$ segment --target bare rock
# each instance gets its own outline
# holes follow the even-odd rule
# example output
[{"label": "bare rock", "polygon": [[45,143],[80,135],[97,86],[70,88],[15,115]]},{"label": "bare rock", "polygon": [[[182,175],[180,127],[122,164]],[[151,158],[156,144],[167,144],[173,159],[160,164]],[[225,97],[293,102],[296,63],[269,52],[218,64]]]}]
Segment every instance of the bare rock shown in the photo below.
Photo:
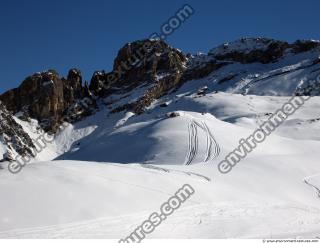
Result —
[{"label": "bare rock", "polygon": [[0,100],[0,140],[2,144],[6,146],[7,150],[3,156],[3,160],[10,161],[15,161],[14,152],[22,156],[29,156],[34,157],[32,149],[36,148],[35,147],[34,143],[27,133],[23,130],[22,126],[17,123],[14,119],[12,115],[5,107]]},{"label": "bare rock", "polygon": [[76,69],[70,69],[67,79],[58,77],[60,76],[55,70],[50,70],[40,73],[33,74],[33,75],[26,78],[18,88],[10,90],[2,95],[0,96],[0,100],[4,103],[7,108],[14,113],[23,111],[24,116],[37,119],[45,131],[55,131],[60,124],[67,109],[68,109],[76,102],[84,97],[84,89],[82,86],[82,79],[81,72]]}]

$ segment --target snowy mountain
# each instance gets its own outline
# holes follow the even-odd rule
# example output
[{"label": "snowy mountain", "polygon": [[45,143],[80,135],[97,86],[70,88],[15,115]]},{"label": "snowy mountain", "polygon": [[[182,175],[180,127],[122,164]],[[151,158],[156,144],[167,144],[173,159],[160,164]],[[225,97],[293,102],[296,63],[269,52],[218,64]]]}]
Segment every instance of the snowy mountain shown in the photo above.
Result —
[{"label": "snowy mountain", "polygon": [[[27,156],[19,147],[32,150],[27,154],[31,161],[13,176],[6,168],[15,158],[4,159],[0,173],[0,194],[5,199],[0,201],[0,208],[11,208],[0,215],[0,238],[123,238],[131,232],[184,184],[191,184],[196,193],[148,237],[155,238],[311,238],[320,237],[319,199],[320,183],[319,145],[320,139],[320,43],[316,41],[298,41],[292,44],[286,42],[263,38],[244,38],[214,48],[207,54],[185,54],[161,41],[145,40],[129,43],[120,49],[111,72],[97,71],[93,75],[90,83],[82,84],[81,72],[76,69],[70,70],[67,78],[61,78],[53,69],[30,76],[17,89],[11,90],[0,96],[1,100],[7,108],[1,105],[1,133],[4,138],[0,143],[0,152],[5,155],[10,147],[15,155]],[[218,165],[229,153],[239,146],[239,141],[249,136],[282,107],[293,96],[312,96],[303,106],[290,116],[261,144],[226,175],[219,172]],[[53,139],[44,139],[53,135]]]}]

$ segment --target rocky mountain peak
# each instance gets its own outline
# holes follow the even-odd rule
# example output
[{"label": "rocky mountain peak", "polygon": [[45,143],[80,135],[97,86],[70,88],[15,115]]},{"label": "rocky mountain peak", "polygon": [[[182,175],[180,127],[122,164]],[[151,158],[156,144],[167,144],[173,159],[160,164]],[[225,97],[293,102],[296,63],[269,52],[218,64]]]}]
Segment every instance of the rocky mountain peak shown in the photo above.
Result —
[{"label": "rocky mountain peak", "polygon": [[37,119],[42,127],[47,131],[56,129],[60,122],[66,109],[78,99],[83,98],[84,89],[82,85],[82,79],[81,72],[76,69],[70,69],[67,79],[63,78],[60,78],[59,74],[54,70],[50,70],[34,74],[26,78],[18,88],[9,91],[0,96],[0,100],[5,104],[8,109],[14,113],[22,111],[26,117],[31,117]]},{"label": "rocky mountain peak", "polygon": [[82,86],[82,81],[83,83],[81,71],[77,69],[74,68],[74,69],[69,70],[66,81],[66,83],[68,82],[70,83],[65,85],[75,90],[81,91],[83,87]]},{"label": "rocky mountain peak", "polygon": [[119,88],[126,90],[131,89],[144,82],[151,82],[157,80],[158,76],[164,73],[172,73],[181,72],[187,59],[185,55],[180,50],[173,48],[163,41],[153,40],[145,40],[137,41],[124,45],[119,51],[117,56],[114,61],[113,69],[111,72],[107,73],[103,71],[99,72],[95,72],[92,78],[90,88],[96,95],[101,95],[102,90],[105,95],[110,89],[105,87],[120,89]]}]

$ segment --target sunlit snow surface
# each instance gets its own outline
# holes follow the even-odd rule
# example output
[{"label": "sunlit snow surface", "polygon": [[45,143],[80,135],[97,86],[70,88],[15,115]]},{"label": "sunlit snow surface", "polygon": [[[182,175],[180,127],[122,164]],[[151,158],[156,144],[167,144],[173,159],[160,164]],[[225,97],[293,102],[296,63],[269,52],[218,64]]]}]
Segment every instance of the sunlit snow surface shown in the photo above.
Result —
[{"label": "sunlit snow surface", "polygon": [[[187,183],[193,186],[196,192],[183,206],[165,221],[148,237],[155,238],[280,238],[295,237],[311,238],[320,237],[320,200],[319,196],[320,180],[320,97],[313,97],[262,144],[227,175],[220,174],[216,165],[238,145],[240,139],[248,136],[274,112],[284,104],[302,79],[316,74],[314,70],[298,68],[316,56],[309,53],[291,57],[274,64],[228,65],[205,79],[187,82],[177,91],[165,96],[153,103],[143,115],[138,116],[126,112],[109,114],[111,107],[103,107],[98,113],[66,128],[39,156],[34,162],[28,165],[17,175],[10,174],[6,169],[0,170],[0,238],[121,238],[128,235],[183,185]],[[219,79],[230,72],[238,73],[238,77],[218,85]],[[33,138],[37,137],[30,124],[19,121]],[[126,102],[143,94],[139,88],[126,98]],[[204,86],[208,87],[207,95],[200,97],[196,95],[198,89]],[[125,102],[118,95],[109,99],[115,101],[112,108]],[[167,118],[170,111],[179,113],[179,117]],[[208,147],[208,137],[217,142]],[[260,82],[251,82],[259,77],[266,78]],[[159,107],[166,102],[168,107]],[[282,74],[286,70],[293,71]],[[248,73],[241,72],[248,69]]]}]

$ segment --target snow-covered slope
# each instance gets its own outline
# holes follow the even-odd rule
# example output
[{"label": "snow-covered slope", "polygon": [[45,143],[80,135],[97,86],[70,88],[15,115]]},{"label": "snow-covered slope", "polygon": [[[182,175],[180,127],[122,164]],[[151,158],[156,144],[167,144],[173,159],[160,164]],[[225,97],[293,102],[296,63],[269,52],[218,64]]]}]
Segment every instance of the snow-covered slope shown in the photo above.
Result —
[{"label": "snow-covered slope", "polygon": [[[2,170],[0,184],[1,195],[7,199],[0,202],[0,208],[14,208],[1,214],[0,237],[18,237],[111,238],[124,237],[184,184],[188,183],[196,189],[195,195],[178,211],[158,228],[150,237],[199,237],[204,238],[247,237],[318,237],[320,208],[317,193],[305,180],[313,185],[317,185],[316,177],[307,178],[320,173],[319,155],[319,120],[309,124],[314,118],[319,117],[319,97],[314,97],[273,135],[254,152],[244,160],[229,174],[225,176],[219,173],[216,166],[223,156],[235,148],[240,138],[248,136],[268,114],[280,107],[289,97],[267,97],[222,93],[210,93],[199,98],[196,94],[185,94],[185,89],[197,91],[197,84],[190,82],[179,91],[154,103],[146,114],[139,116],[122,113],[108,116],[108,111],[104,110],[62,132],[58,139],[61,148],[71,146],[69,141],[77,140],[60,159],[73,159],[49,162],[33,163],[25,167],[16,177]],[[190,142],[197,141],[190,135],[192,122],[196,122],[198,147],[196,153],[190,153]],[[210,153],[207,146],[208,130],[216,142],[212,144]],[[177,110],[180,116],[170,118],[166,114]],[[171,104],[166,107],[159,107],[166,101]],[[209,152],[212,156],[209,161],[205,161]],[[24,187],[23,192],[19,189],[22,183]],[[204,129],[204,123],[209,129]],[[190,165],[185,165],[188,160]]]},{"label": "snow-covered slope", "polygon": [[[66,126],[57,134],[53,143],[48,143],[40,154],[18,174],[12,175],[6,169],[0,170],[0,206],[3,210],[0,217],[0,238],[122,238],[128,235],[154,211],[158,211],[160,206],[184,184],[191,184],[196,193],[177,211],[149,236],[153,238],[268,238],[300,237],[311,238],[320,237],[320,201],[319,197],[320,151],[320,96],[312,97],[293,115],[288,118],[285,122],[227,175],[220,174],[217,164],[239,145],[239,140],[250,135],[294,94],[305,94],[312,83],[312,94],[318,94],[320,65],[318,61],[319,49],[304,52],[294,53],[289,51],[280,59],[266,64],[233,62],[214,71],[205,77],[185,82],[179,87],[156,100],[140,116],[128,110],[113,112],[115,108],[133,103],[143,96],[151,83],[144,83],[134,89],[122,93],[118,92],[98,101],[99,111],[77,123]],[[211,57],[206,55],[189,58],[192,67],[205,63],[219,53],[227,54],[226,49],[249,53],[253,50],[264,51],[270,43],[252,43],[248,40],[212,50]],[[42,134],[36,129],[37,121],[25,122],[15,118],[33,140]]]},{"label": "snow-covered slope", "polygon": [[[98,129],[76,143],[69,152],[63,154],[59,159],[103,161],[110,161],[122,163],[131,163],[140,162],[156,164],[185,164],[187,157],[192,129],[189,124],[196,123],[196,135],[199,140],[198,153],[202,155],[195,159],[194,163],[204,162],[207,151],[207,137],[211,134],[218,144],[222,155],[223,151],[230,152],[231,143],[228,133],[233,134],[232,139],[234,147],[241,137],[246,137],[284,103],[288,100],[289,97],[276,98],[270,97],[232,95],[225,93],[217,93],[199,97],[189,95],[178,98],[173,95],[171,100],[164,99],[153,104],[154,107],[149,109],[148,114],[132,117],[119,127],[115,126],[117,119],[105,126],[93,123]],[[320,112],[319,97],[314,97],[300,110],[286,121],[276,132],[280,143],[283,143],[280,136],[290,138],[319,140],[319,122]],[[99,117],[107,117],[104,111],[77,125],[81,127],[90,124],[95,120],[100,121]],[[158,106],[165,101],[171,102],[169,106],[165,108]],[[173,112],[179,113],[178,117],[171,118],[167,115]],[[116,115],[120,121],[126,113]],[[208,131],[204,130],[202,123],[208,127]],[[275,150],[276,155],[280,152]],[[213,151],[215,146],[211,146]],[[284,149],[281,146],[280,151]]]},{"label": "snow-covered slope", "polygon": [[[211,90],[224,91],[224,92],[248,94],[278,96],[290,96],[296,94],[315,95],[319,95],[320,74],[320,48],[317,48],[310,51],[297,54],[289,53],[276,61],[267,64],[263,64],[258,62],[243,64],[236,62],[225,66],[212,73],[207,77],[204,78],[205,82]],[[311,93],[307,92],[306,87],[313,84],[313,89]],[[207,57],[197,57],[198,62],[205,62]]]},{"label": "snow-covered slope", "polygon": [[[310,168],[315,167],[317,160],[299,156],[294,159],[289,155],[280,156],[246,159],[233,174],[226,177],[220,176],[213,166],[201,164],[187,167],[175,166],[159,166],[126,165],[107,163],[68,161],[47,162],[28,166],[19,176],[19,180],[8,174],[2,174],[1,193],[7,200],[1,200],[1,208],[8,208],[1,214],[1,237],[30,238],[123,238],[148,217],[151,212],[159,210],[160,205],[171,196],[185,183],[192,185],[196,192],[182,207],[164,222],[150,237],[155,238],[179,237],[183,238],[268,237],[319,237],[319,199],[313,189],[303,182],[304,177],[315,171]],[[21,182],[24,186],[24,190],[20,192]],[[301,158],[308,159],[302,163]],[[22,204],[13,203],[18,201]]]},{"label": "snow-covered slope", "polygon": [[214,48],[209,51],[209,54],[214,55],[218,55],[220,56],[236,52],[244,53],[247,54],[253,51],[266,51],[269,47],[269,46],[275,42],[275,40],[266,38],[244,38],[230,42],[225,43]]}]

